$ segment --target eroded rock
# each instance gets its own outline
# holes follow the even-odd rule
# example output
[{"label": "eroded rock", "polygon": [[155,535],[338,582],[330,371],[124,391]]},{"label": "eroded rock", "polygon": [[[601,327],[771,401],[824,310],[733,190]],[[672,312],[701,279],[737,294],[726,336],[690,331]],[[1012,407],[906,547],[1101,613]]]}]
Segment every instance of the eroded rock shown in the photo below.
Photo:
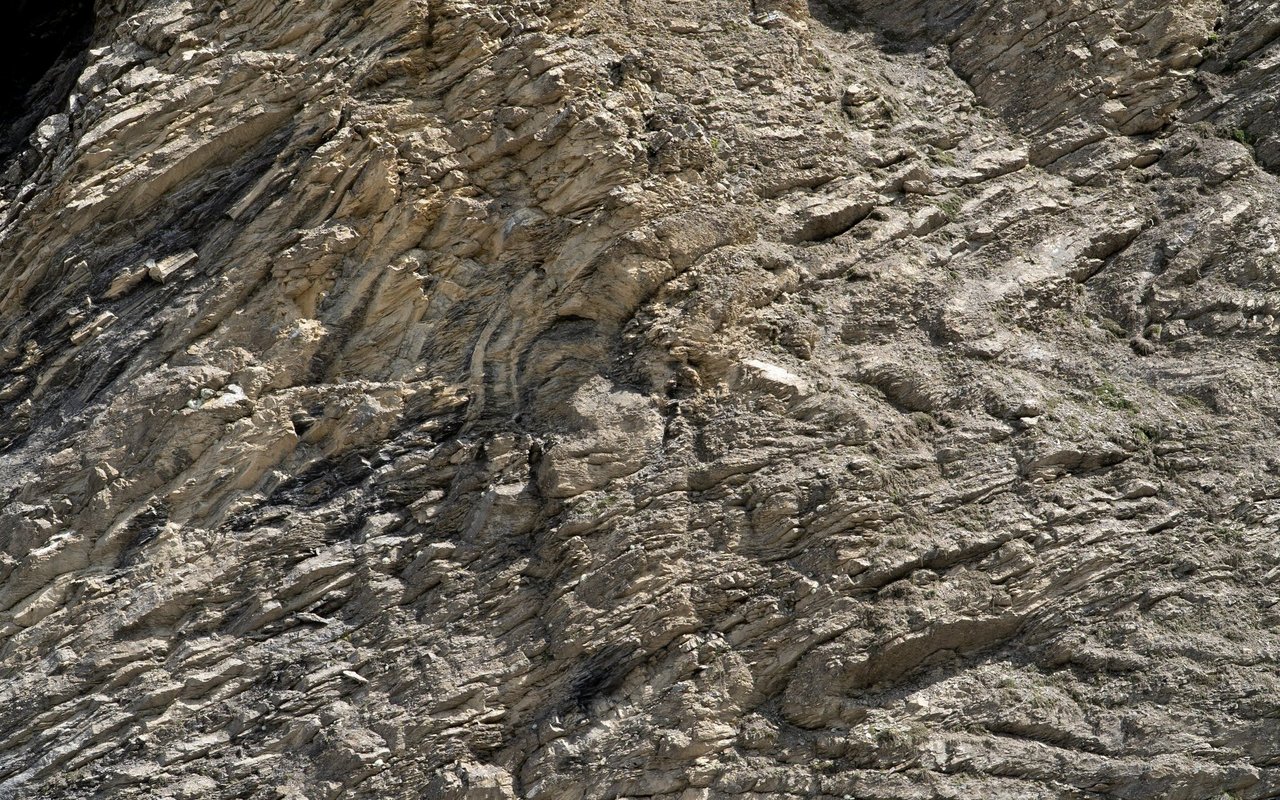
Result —
[{"label": "eroded rock", "polygon": [[[1278,200],[1274,4],[987,0],[657,3],[584,1],[103,3],[46,44],[41,100],[23,105],[0,195],[0,798],[350,798],[720,798],[724,797],[1263,798],[1276,794],[1277,469]],[[18,17],[73,7],[19,3]]]}]

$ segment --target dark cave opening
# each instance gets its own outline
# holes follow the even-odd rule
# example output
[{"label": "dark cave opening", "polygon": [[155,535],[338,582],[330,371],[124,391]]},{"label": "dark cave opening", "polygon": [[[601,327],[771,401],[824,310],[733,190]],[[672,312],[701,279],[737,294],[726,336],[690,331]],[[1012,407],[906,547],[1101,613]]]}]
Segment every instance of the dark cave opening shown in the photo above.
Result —
[{"label": "dark cave opening", "polygon": [[8,24],[0,28],[0,160],[6,160],[20,149],[42,119],[60,109],[65,103],[83,63],[94,28],[94,0],[10,0],[10,18]]}]

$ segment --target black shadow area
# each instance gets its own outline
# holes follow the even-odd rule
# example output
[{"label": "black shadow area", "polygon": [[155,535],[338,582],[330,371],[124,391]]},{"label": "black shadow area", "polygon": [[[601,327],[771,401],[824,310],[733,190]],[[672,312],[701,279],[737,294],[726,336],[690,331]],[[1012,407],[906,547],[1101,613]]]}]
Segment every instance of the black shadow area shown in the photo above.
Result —
[{"label": "black shadow area", "polygon": [[0,161],[5,161],[20,149],[42,119],[60,109],[65,103],[83,64],[94,27],[94,0],[8,0],[8,14],[0,28]]}]

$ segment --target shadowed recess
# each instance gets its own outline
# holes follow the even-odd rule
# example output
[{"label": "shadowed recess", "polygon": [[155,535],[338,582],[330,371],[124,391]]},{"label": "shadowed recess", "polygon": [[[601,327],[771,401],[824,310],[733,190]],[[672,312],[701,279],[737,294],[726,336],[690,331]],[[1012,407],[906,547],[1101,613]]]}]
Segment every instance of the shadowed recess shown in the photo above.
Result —
[{"label": "shadowed recess", "polygon": [[0,158],[6,159],[19,149],[43,118],[61,109],[73,85],[93,30],[94,18],[94,0],[11,0],[9,23],[0,28]]}]

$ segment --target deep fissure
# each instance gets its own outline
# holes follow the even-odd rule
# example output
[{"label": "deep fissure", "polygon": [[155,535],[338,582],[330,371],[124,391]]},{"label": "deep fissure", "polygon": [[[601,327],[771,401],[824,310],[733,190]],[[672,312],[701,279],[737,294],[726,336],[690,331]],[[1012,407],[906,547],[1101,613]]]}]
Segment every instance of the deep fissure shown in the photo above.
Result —
[{"label": "deep fissure", "polygon": [[0,159],[7,159],[20,149],[42,120],[64,106],[80,70],[94,27],[94,0],[14,0],[9,25],[0,30]]}]

